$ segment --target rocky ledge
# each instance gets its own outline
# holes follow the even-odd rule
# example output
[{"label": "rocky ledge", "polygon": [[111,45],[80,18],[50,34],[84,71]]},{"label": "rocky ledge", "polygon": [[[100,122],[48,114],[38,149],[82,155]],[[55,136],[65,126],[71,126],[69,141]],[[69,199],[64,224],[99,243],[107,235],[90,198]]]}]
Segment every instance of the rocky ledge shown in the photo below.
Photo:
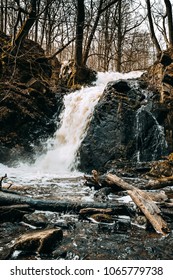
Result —
[{"label": "rocky ledge", "polygon": [[62,107],[62,94],[59,88],[58,84],[60,65],[56,58],[50,60],[46,57],[42,48],[36,43],[30,40],[25,40],[23,45],[15,57],[11,50],[9,53],[10,39],[11,38],[0,32],[0,128],[0,153],[1,163],[9,164],[15,161],[22,160],[32,160],[36,151],[38,152],[40,146],[40,142],[44,141],[54,133],[56,129],[56,123],[54,119],[58,117]]},{"label": "rocky ledge", "polygon": [[157,160],[168,153],[169,148],[166,141],[163,124],[164,125],[165,116],[158,105],[158,95],[147,89],[147,84],[141,80],[120,80],[108,83],[101,98],[96,106],[87,134],[82,143],[79,152],[80,163],[79,167],[82,171],[89,172],[93,169],[104,171],[108,170],[112,167],[116,168],[124,164],[131,163]]}]

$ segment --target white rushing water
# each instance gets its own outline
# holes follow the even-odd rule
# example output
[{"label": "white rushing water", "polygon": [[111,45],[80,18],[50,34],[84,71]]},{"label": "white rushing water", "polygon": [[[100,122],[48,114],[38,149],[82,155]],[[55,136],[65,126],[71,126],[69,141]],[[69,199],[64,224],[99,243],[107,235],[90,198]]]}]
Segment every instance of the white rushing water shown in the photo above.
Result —
[{"label": "white rushing water", "polygon": [[138,71],[134,71],[129,73],[124,74],[112,72],[102,73],[98,73],[98,78],[96,82],[95,86],[83,88],[80,90],[73,92],[69,94],[64,97],[64,102],[65,108],[61,116],[61,120],[60,125],[55,134],[53,138],[48,141],[48,152],[37,159],[34,165],[31,166],[22,164],[17,168],[8,168],[0,163],[0,176],[5,173],[9,173],[15,177],[16,172],[20,179],[23,175],[27,179],[40,176],[52,176],[51,174],[58,176],[72,176],[71,169],[75,170],[75,159],[77,151],[84,137],[87,130],[88,125],[91,119],[94,108],[103,92],[106,85],[109,81],[114,81],[120,79],[136,78],[141,76],[142,72]]},{"label": "white rushing water", "polygon": [[83,88],[70,94],[65,96],[64,101],[65,109],[61,117],[61,126],[57,131],[53,140],[52,147],[43,157],[37,160],[36,165],[39,169],[44,170],[52,172],[52,171],[60,173],[68,172],[75,167],[76,153],[87,131],[87,128],[93,114],[94,108],[103,92],[104,88],[108,81],[115,80],[122,78],[127,78],[138,77],[142,72],[132,72],[127,74],[113,73],[98,73],[98,79],[95,86]]}]

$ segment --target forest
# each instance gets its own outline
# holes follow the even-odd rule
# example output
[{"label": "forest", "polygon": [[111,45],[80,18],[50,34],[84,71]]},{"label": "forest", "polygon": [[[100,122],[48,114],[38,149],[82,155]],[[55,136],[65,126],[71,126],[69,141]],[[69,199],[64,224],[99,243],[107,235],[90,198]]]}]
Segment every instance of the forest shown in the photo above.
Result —
[{"label": "forest", "polygon": [[61,259],[95,260],[106,259],[173,259],[172,247],[173,241],[173,100],[173,4],[172,0],[43,0],[0,0],[0,259],[16,260],[25,259]]},{"label": "forest", "polygon": [[35,1],[19,0],[1,0],[0,7],[0,31],[11,36],[11,46],[20,47],[23,41],[26,37],[37,43],[44,49],[47,56],[53,56],[57,55],[60,62],[74,59],[78,65],[87,65],[97,71],[111,71],[126,72],[138,69],[145,69],[155,61],[158,54],[164,49],[171,48],[173,43],[172,26],[172,5],[171,1],[150,1],[100,0],[95,1],[83,0],[76,1],[50,0],[39,0]]}]

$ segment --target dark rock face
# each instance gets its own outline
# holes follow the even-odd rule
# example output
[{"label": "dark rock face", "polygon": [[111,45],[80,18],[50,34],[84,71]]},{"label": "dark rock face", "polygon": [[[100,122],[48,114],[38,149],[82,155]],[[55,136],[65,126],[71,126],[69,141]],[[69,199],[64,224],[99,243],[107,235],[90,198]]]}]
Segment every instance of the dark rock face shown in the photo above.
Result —
[{"label": "dark rock face", "polygon": [[164,120],[163,127],[164,125],[166,135],[166,139],[168,143],[169,152],[170,154],[173,150],[173,97],[173,49],[171,48],[162,52],[162,54],[159,60],[154,63],[154,65],[150,66],[146,73],[141,77],[147,82],[149,88],[156,92],[157,98],[159,102],[159,107],[161,113],[162,110],[162,115],[164,114],[165,115]]},{"label": "dark rock face", "polygon": [[136,130],[137,150],[138,156],[137,160],[140,161],[151,161],[159,159],[168,153],[168,146],[165,137],[164,128],[158,122],[156,118],[153,113],[149,110],[150,105],[145,107],[141,107],[137,112],[136,118],[137,124]]},{"label": "dark rock face", "polygon": [[[89,172],[93,169],[99,170],[106,169],[110,162],[119,163],[129,161],[144,161],[158,159],[162,155],[167,153],[166,143],[164,139],[164,133],[156,118],[152,113],[152,103],[153,96],[143,89],[143,85],[142,82],[134,80],[121,80],[108,83],[100,100],[96,107],[86,136],[82,143],[78,153],[80,160],[79,169],[85,172]],[[148,94],[147,99],[144,95]]]},{"label": "dark rock face", "polygon": [[[10,41],[10,37],[0,32],[0,62],[1,60],[0,69],[0,163],[10,164],[21,160],[32,161],[36,150],[41,152],[41,148],[40,143],[53,135],[57,127],[56,126],[55,117],[58,117],[61,111],[63,104],[63,94],[57,94],[58,90],[58,71],[60,70],[60,66],[56,58],[52,61],[45,57],[43,49],[36,43],[30,40],[25,40],[24,44],[19,51],[19,53],[15,60],[8,53],[8,44]],[[3,52],[5,48],[7,51]]]},{"label": "dark rock face", "polygon": [[60,112],[62,104],[62,98],[63,97],[59,96],[59,101],[49,90],[45,93],[40,92],[33,89],[29,94],[21,95],[12,91],[8,93],[4,91],[0,93],[1,100],[0,123],[1,130],[0,131],[0,163],[9,163],[17,160],[24,159],[28,160],[34,152],[34,147],[39,146],[40,142],[44,140],[55,132],[56,128],[55,122],[53,117]]},{"label": "dark rock face", "polygon": [[65,86],[72,89],[77,89],[81,87],[81,85],[90,85],[96,80],[97,74],[95,71],[87,67],[86,66],[82,67],[77,66],[73,60],[72,60],[67,63],[68,64],[63,65],[62,69],[61,70],[61,78]]}]

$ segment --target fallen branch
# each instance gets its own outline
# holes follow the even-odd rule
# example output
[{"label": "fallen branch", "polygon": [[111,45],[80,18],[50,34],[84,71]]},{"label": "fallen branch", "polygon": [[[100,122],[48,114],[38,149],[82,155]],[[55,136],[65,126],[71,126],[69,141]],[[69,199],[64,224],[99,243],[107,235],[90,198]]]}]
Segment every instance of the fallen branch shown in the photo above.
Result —
[{"label": "fallen branch", "polygon": [[148,184],[146,185],[145,189],[158,189],[163,188],[169,186],[173,186],[173,176],[169,176],[171,177],[165,177],[154,180],[149,180]]},{"label": "fallen branch", "polygon": [[[167,224],[162,218],[161,216],[161,212],[159,208],[156,204],[155,202],[162,202],[167,200],[167,196],[164,192],[156,193],[152,193],[144,191],[141,190],[130,184],[126,182],[121,178],[116,175],[112,174],[107,174],[105,177],[105,181],[112,189],[112,191],[117,191],[117,187],[121,189],[126,190],[127,192],[131,197],[134,202],[139,208],[140,209],[156,231],[164,235],[168,233],[169,231]],[[97,171],[94,171],[93,174],[92,180],[96,183],[98,184],[100,182],[99,177]]]},{"label": "fallen branch", "polygon": [[0,191],[2,188],[2,183],[5,178],[7,178],[7,174],[5,174],[2,178],[1,176],[0,183]]},{"label": "fallen branch", "polygon": [[106,182],[113,188],[117,186],[125,190],[134,190],[135,188],[134,186],[124,181],[124,180],[117,176],[113,174],[108,174],[106,177]]},{"label": "fallen branch", "polygon": [[152,225],[156,232],[160,233],[164,235],[168,233],[169,231],[167,224],[162,218],[160,214],[161,214],[161,210],[159,208],[153,201],[148,194],[146,196],[146,193],[138,189],[133,189],[135,190],[129,190],[128,193],[131,197],[135,203],[143,213],[148,220]]},{"label": "fallen branch", "polygon": [[111,203],[89,202],[79,202],[77,203],[69,201],[44,200],[38,199],[33,199],[29,197],[18,195],[13,193],[1,192],[0,193],[0,205],[6,205],[23,204],[27,204],[29,205],[36,210],[50,211],[57,212],[67,212],[71,211],[77,213],[79,213],[80,209],[85,208],[99,208],[104,209],[111,208],[116,215],[130,215],[134,213],[134,211],[131,206],[126,204],[121,203],[114,205],[116,204]]}]

